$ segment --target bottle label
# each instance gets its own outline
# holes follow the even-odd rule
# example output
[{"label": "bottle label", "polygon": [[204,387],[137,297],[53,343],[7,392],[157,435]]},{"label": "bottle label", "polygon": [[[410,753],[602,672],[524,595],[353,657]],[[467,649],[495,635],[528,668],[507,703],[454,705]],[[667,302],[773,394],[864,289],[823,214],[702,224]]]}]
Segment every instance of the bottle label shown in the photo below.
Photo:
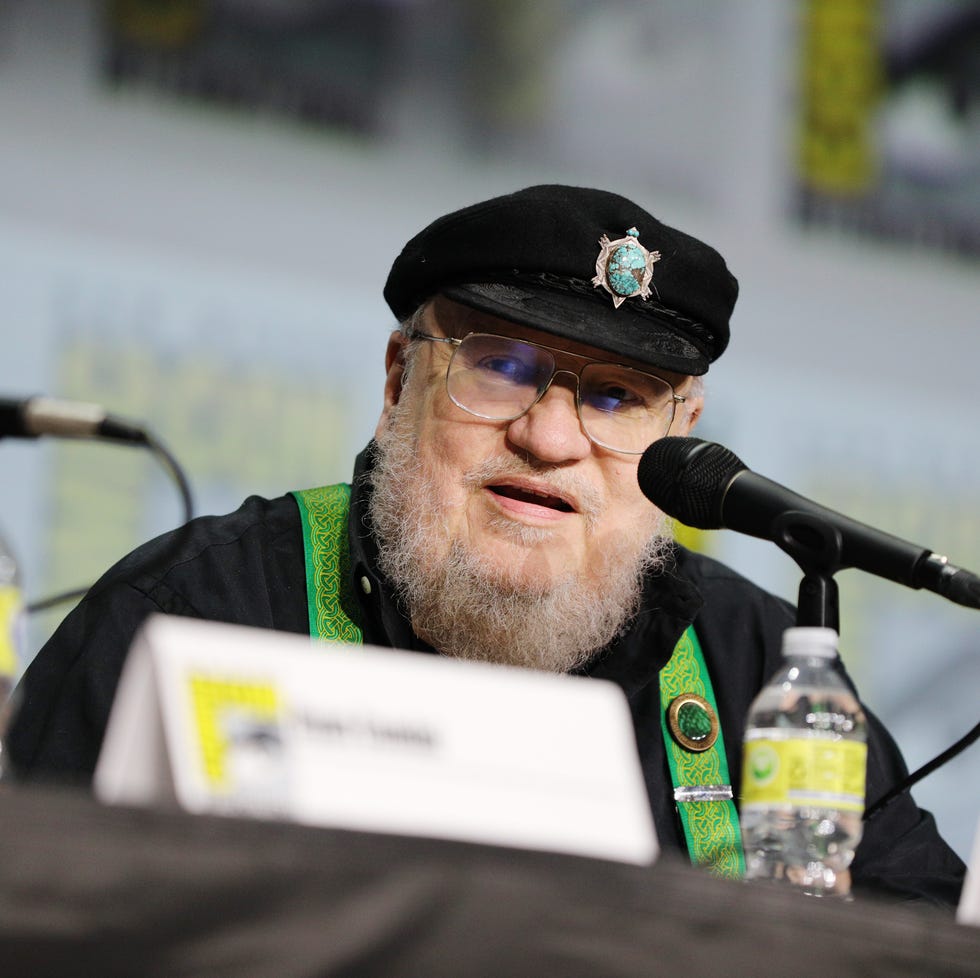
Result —
[{"label": "bottle label", "polygon": [[20,635],[23,624],[23,606],[19,588],[11,586],[0,586],[0,678],[10,680],[16,676],[19,656]]},{"label": "bottle label", "polygon": [[795,808],[810,807],[826,807],[845,811],[862,812],[864,808],[867,747],[864,742],[852,740],[832,740],[819,737],[778,739],[763,738],[746,740],[743,751],[742,808],[747,811],[775,806]]}]

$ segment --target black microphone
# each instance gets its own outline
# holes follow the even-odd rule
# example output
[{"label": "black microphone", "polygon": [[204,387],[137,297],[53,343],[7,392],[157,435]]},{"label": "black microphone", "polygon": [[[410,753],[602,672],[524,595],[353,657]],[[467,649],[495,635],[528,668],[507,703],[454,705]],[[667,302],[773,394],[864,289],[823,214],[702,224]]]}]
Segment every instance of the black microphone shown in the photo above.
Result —
[{"label": "black microphone", "polygon": [[22,399],[0,398],[0,437],[35,438],[46,435],[84,439],[101,439],[130,443],[147,444],[147,435],[143,428],[130,422],[108,414],[105,409],[95,404],[35,396]]},{"label": "black microphone", "polygon": [[916,589],[926,589],[967,607],[980,608],[980,576],[949,564],[947,558],[856,521],[816,503],[748,469],[734,453],[719,444],[688,437],[665,437],[652,444],[644,453],[638,466],[638,482],[646,497],[668,515],[690,526],[702,529],[726,528],[777,543],[794,556],[822,542],[815,528],[829,528],[839,543],[839,560],[835,569],[852,567]]}]

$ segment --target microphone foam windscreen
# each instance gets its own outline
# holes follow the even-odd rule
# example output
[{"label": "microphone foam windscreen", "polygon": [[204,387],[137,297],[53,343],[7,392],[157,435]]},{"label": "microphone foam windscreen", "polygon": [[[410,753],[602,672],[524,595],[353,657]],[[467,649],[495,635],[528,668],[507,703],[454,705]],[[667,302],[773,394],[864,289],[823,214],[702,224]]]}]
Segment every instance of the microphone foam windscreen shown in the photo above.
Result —
[{"label": "microphone foam windscreen", "polygon": [[671,436],[655,441],[644,453],[638,465],[638,479],[641,489],[649,500],[670,516],[689,526],[702,529],[717,529],[723,527],[721,510],[725,492],[732,478],[746,467],[734,453],[718,444],[693,438]]}]

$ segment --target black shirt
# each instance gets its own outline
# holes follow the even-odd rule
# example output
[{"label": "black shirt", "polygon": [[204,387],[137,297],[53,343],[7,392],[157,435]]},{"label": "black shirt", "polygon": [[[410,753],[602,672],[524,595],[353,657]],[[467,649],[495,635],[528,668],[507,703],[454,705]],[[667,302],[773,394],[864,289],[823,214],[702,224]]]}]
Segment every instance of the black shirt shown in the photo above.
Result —
[{"label": "black shirt", "polygon": [[[296,501],[289,495],[271,500],[251,496],[236,512],[221,517],[202,517],[137,549],[108,571],[57,630],[28,668],[21,686],[22,702],[8,738],[9,756],[16,771],[25,778],[91,779],[124,660],[138,626],[151,613],[160,612],[305,634],[309,631],[302,528]],[[677,817],[661,726],[658,675],[683,631],[693,622],[712,678],[733,786],[739,786],[744,723],[751,700],[780,665],[782,632],[795,623],[792,608],[720,563],[677,547],[668,568],[646,580],[641,611],[631,626],[581,672],[617,682],[627,695],[658,838],[663,848],[686,847]],[[867,823],[852,869],[856,893],[866,887],[954,907],[966,867],[939,836],[933,818],[905,794]],[[390,586],[377,569],[376,549],[365,511],[369,490],[362,477],[370,463],[369,451],[357,459],[349,523],[351,586],[365,643],[432,653],[416,636],[398,606]],[[894,741],[869,710],[868,801],[873,802],[908,774]]]}]

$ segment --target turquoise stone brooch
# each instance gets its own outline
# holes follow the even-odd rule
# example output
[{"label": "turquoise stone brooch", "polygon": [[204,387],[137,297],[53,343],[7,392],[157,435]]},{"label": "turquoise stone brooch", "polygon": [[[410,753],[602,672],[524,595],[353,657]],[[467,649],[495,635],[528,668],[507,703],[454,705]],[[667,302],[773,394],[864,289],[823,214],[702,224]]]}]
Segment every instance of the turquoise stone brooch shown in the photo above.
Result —
[{"label": "turquoise stone brooch", "polygon": [[637,295],[644,299],[651,295],[650,283],[653,275],[653,264],[661,258],[660,251],[650,251],[638,242],[638,228],[631,227],[624,237],[611,241],[604,233],[599,240],[600,251],[596,261],[596,274],[592,281],[593,287],[602,287],[612,295],[614,307],[618,308],[626,299]]}]

